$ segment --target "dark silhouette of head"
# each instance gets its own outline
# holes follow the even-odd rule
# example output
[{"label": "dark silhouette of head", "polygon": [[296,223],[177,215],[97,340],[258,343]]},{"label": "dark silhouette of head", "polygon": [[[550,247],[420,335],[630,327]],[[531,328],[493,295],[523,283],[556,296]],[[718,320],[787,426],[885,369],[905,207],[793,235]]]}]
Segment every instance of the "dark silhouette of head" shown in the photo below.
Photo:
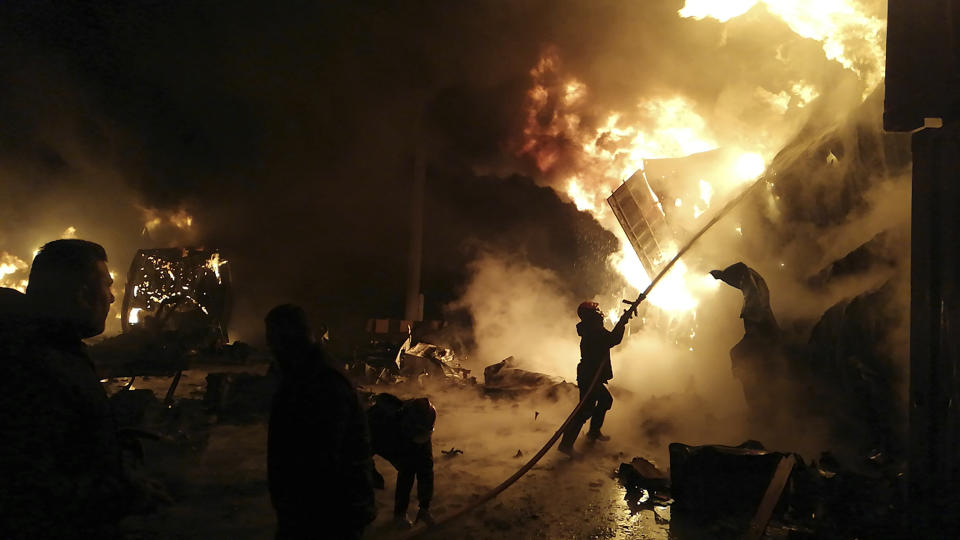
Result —
[{"label": "dark silhouette of head", "polygon": [[401,430],[413,441],[418,444],[425,444],[430,438],[434,429],[437,416],[437,411],[428,398],[419,398],[410,401],[404,404],[401,414]]},{"label": "dark silhouette of head", "polygon": [[589,324],[603,323],[603,316],[598,303],[590,301],[585,301],[578,306],[577,313],[582,322]]},{"label": "dark silhouette of head", "polygon": [[111,289],[113,281],[107,266],[107,256],[103,247],[96,243],[77,239],[63,239],[47,243],[39,250],[32,263],[26,294],[32,309],[40,316],[64,322],[82,338],[92,337],[103,333],[110,306],[115,299]]},{"label": "dark silhouette of head", "polygon": [[265,317],[266,337],[268,345],[278,362],[281,371],[288,371],[295,367],[295,362],[314,346],[314,339],[306,313],[301,307],[291,304],[285,304],[274,307]]},{"label": "dark silhouette of head", "polygon": [[0,288],[0,323],[8,319],[12,319],[23,315],[25,308],[25,295],[17,290],[9,288]]}]

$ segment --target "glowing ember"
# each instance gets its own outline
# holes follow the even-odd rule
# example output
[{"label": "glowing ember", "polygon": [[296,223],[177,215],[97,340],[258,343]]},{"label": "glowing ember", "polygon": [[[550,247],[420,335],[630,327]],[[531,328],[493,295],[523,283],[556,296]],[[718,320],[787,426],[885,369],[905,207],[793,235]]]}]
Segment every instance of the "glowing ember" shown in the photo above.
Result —
[{"label": "glowing ember", "polygon": [[135,307],[130,309],[128,320],[129,324],[134,325],[139,324],[140,320],[139,318],[139,314],[142,310],[141,308]]},{"label": "glowing ember", "polygon": [[206,262],[205,267],[213,272],[217,279],[218,283],[222,283],[220,271],[220,267],[227,263],[227,260],[220,260],[219,252],[215,252]]}]

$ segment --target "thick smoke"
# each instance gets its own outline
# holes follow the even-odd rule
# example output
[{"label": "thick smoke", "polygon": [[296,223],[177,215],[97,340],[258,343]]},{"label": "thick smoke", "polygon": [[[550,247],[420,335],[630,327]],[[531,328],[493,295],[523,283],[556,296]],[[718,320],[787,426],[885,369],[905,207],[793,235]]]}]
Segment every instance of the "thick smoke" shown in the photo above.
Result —
[{"label": "thick smoke", "polygon": [[[589,164],[579,145],[618,112],[620,126],[635,125],[650,134],[667,127],[647,104],[678,98],[704,123],[701,136],[710,142],[773,154],[792,141],[775,166],[795,171],[722,221],[687,261],[692,275],[742,259],[767,277],[777,317],[803,335],[829,306],[892,280],[905,284],[903,160],[856,155],[862,143],[891,150],[903,143],[879,137],[879,93],[860,112],[874,121],[843,122],[866,88],[855,72],[826,57],[821,44],[796,34],[761,3],[728,23],[680,18],[681,1],[596,3],[529,1],[493,5],[478,2],[415,4],[334,2],[269,6],[256,2],[118,5],[107,3],[6,2],[0,12],[6,46],[0,54],[4,84],[0,93],[0,249],[26,259],[38,245],[75,226],[78,236],[104,243],[120,276],[137,248],[190,242],[221,248],[231,262],[237,289],[237,337],[257,340],[261,316],[275,302],[298,301],[327,323],[402,314],[409,190],[416,147],[426,148],[429,167],[424,282],[428,316],[437,317],[449,303],[473,323],[470,355],[481,365],[513,354],[537,368],[570,378],[577,354],[572,314],[578,301],[596,297],[609,310],[624,286],[607,265],[617,241],[594,220],[533,183],[565,190],[567,175]],[[701,296],[694,350],[637,331],[615,356],[619,397],[635,402],[610,420],[627,428],[627,418],[691,417],[699,407],[727,417],[743,409],[726,352],[739,338],[739,292],[723,286]],[[559,60],[542,78],[547,98],[529,123],[531,72],[549,51]],[[142,233],[150,208],[168,217],[184,210],[194,217],[191,228]],[[535,127],[539,147],[557,153],[552,168],[538,167],[537,152],[522,152],[528,127]],[[862,271],[833,264],[879,234]],[[675,426],[672,438],[707,432],[718,424],[706,418]],[[583,181],[604,196],[623,177],[584,174]],[[584,85],[582,100],[562,102],[571,78]],[[576,114],[576,127],[563,125],[564,114]],[[868,12],[882,15],[882,3],[872,2]]]},{"label": "thick smoke", "polygon": [[[596,163],[580,147],[585,143],[600,146],[615,130],[602,127],[611,113],[620,113],[619,127],[637,125],[651,133],[663,127],[663,115],[637,104],[668,96],[683,96],[707,123],[701,135],[710,142],[773,154],[772,176],[739,208],[717,226],[686,259],[693,274],[744,260],[768,279],[774,309],[792,345],[803,346],[828,308],[873,302],[877,312],[873,319],[849,323],[840,332],[857,333],[865,323],[879,340],[879,352],[863,343],[836,343],[836,359],[841,365],[861,354],[869,356],[867,369],[881,374],[881,400],[892,399],[891,411],[903,407],[905,395],[908,261],[909,155],[904,137],[881,134],[879,90],[858,107],[866,86],[855,73],[826,58],[819,43],[801,38],[759,6],[725,26],[704,22],[698,28],[718,38],[694,52],[679,45],[686,36],[681,31],[657,55],[674,61],[679,49],[701,61],[707,57],[725,72],[685,81],[674,70],[652,71],[663,79],[618,87],[619,97],[608,93],[606,76],[630,72],[604,67],[604,56],[577,67],[577,51],[564,56],[560,46],[550,47],[532,72],[530,103],[536,115],[527,117],[525,142],[515,143],[537,179],[564,192],[571,174],[586,184],[587,191],[617,183],[617,163]],[[655,447],[668,439],[735,443],[745,435],[765,437],[772,444],[810,454],[863,435],[858,429],[843,441],[836,439],[838,427],[849,421],[840,382],[830,378],[835,372],[821,371],[819,384],[836,389],[827,402],[841,420],[805,415],[800,403],[790,404],[803,419],[785,429],[747,430],[740,383],[731,376],[727,352],[744,332],[736,318],[741,294],[724,286],[724,290],[699,294],[695,347],[680,346],[644,330],[615,352],[616,387],[628,402],[612,420]],[[544,369],[543,356],[555,357],[554,344],[570,348],[576,301],[541,268],[519,268],[488,257],[476,263],[474,278],[458,307],[471,309],[480,341],[475,351],[491,362],[512,353],[525,360],[531,369]],[[529,321],[529,305],[552,305],[555,298],[564,299],[566,312],[556,316],[557,325]],[[550,373],[570,376],[574,359],[563,352]],[[876,410],[895,431],[901,429],[902,413]],[[515,275],[525,297],[499,284],[506,274]],[[543,349],[530,351],[524,337],[536,334]],[[666,28],[701,24],[671,19]],[[850,317],[860,317],[858,308],[849,308]],[[804,363],[804,352],[792,361]],[[536,287],[526,283],[538,275]],[[684,70],[698,62],[682,63]]]}]

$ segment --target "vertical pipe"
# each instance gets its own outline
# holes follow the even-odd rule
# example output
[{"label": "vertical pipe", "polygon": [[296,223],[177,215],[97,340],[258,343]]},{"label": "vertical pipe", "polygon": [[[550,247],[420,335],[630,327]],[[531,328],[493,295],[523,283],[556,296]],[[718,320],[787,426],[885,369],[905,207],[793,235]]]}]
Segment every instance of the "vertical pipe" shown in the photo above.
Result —
[{"label": "vertical pipe", "polygon": [[955,538],[960,532],[960,468],[956,462],[960,451],[960,350],[956,330],[960,322],[960,237],[960,220],[957,208],[960,203],[960,187],[957,182],[957,172],[960,168],[960,123],[945,123],[943,129],[928,129],[913,135],[914,165],[912,199],[910,372],[910,443],[909,500],[912,505],[912,530],[915,538]]},{"label": "vertical pipe", "polygon": [[421,276],[423,237],[423,218],[425,171],[425,152],[422,137],[418,137],[414,158],[413,183],[410,202],[410,234],[408,258],[405,319],[409,321],[419,321],[423,319],[423,302],[420,290],[421,286]]}]

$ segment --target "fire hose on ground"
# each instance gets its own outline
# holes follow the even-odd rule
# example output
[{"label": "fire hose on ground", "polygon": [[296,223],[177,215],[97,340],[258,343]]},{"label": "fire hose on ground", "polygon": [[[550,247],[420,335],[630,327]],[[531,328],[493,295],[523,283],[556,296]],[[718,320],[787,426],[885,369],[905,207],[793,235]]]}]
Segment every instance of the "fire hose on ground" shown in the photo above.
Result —
[{"label": "fire hose on ground", "polygon": [[[533,468],[553,446],[562,435],[570,423],[579,413],[600,382],[603,370],[597,370],[588,390],[574,409],[542,448],[511,476],[463,508],[436,521],[433,526],[414,530],[400,537],[403,540],[411,540],[437,531],[493,499],[512,485]],[[654,278],[634,302],[624,301],[631,306],[626,311],[636,310],[637,306],[651,291],[655,286],[672,268],[679,259],[710,229],[745,198],[763,180],[762,175],[736,197],[728,202],[713,218],[700,229]]]}]

